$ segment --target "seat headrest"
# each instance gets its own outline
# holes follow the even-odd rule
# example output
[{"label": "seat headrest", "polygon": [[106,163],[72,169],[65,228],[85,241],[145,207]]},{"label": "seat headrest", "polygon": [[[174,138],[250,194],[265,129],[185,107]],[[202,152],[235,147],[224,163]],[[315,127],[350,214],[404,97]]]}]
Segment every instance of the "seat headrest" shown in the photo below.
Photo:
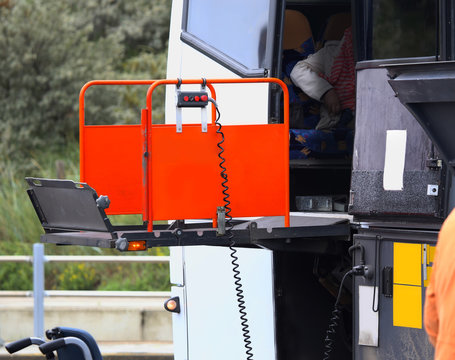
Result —
[{"label": "seat headrest", "polygon": [[307,40],[312,37],[312,33],[310,25],[308,20],[305,15],[298,11],[294,10],[286,10],[285,13],[284,31],[283,38],[283,50],[297,49]]},{"label": "seat headrest", "polygon": [[351,13],[339,13],[331,16],[328,21],[326,28],[324,32],[323,41],[333,40],[341,40],[346,29],[351,26]]}]

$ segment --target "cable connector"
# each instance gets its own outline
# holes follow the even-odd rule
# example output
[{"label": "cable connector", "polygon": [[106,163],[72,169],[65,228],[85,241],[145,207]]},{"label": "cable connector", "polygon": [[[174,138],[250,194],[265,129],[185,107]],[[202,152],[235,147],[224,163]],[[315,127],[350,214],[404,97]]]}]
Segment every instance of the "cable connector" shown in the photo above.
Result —
[{"label": "cable connector", "polygon": [[359,265],[356,265],[352,267],[352,274],[355,276],[363,276],[368,279],[370,279],[372,278],[374,273],[373,270],[368,267],[368,265],[364,265],[363,264]]},{"label": "cable connector", "polygon": [[364,276],[365,274],[365,265],[355,265],[357,266],[353,266],[352,270],[352,274],[355,276]]}]

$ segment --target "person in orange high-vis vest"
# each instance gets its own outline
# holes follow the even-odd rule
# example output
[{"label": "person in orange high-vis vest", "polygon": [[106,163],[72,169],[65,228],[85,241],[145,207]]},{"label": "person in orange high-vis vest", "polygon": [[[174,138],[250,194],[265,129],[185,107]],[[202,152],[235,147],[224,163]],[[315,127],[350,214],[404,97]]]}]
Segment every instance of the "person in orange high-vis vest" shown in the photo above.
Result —
[{"label": "person in orange high-vis vest", "polygon": [[440,231],[430,281],[426,291],[426,296],[424,312],[424,324],[430,341],[435,347],[435,360],[450,360],[455,359],[455,211],[452,211],[444,223]]}]

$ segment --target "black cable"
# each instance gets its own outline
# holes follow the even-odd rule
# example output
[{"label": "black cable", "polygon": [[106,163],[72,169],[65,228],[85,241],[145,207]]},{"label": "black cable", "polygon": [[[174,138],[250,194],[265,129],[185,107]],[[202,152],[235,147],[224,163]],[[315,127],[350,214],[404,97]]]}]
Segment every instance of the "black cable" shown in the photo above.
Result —
[{"label": "black cable", "polygon": [[224,196],[223,198],[225,213],[225,217],[227,218],[226,227],[226,235],[228,238],[230,244],[229,248],[231,252],[230,254],[233,273],[235,281],[234,281],[238,307],[240,316],[244,346],[246,350],[247,360],[252,360],[253,357],[249,327],[244,297],[243,293],[240,273],[237,252],[235,245],[234,235],[232,231],[233,228],[230,203],[229,198],[228,176],[226,167],[224,165],[225,159],[222,155],[224,152],[223,144],[225,140],[224,134],[222,131],[222,126],[219,121],[220,117],[220,113],[217,104],[213,99],[209,98],[216,108],[217,116],[215,123],[218,127],[216,131],[217,134],[221,135],[221,141],[216,144],[219,149],[218,156],[220,160],[219,166],[221,169],[221,174],[223,191],[222,192]]},{"label": "black cable", "polygon": [[346,272],[342,279],[332,314],[328,328],[326,334],[324,341],[325,344],[324,347],[325,348],[323,360],[329,360],[331,352],[333,351],[333,344],[335,340],[331,337],[336,334],[336,329],[337,329],[341,314],[341,310],[337,307],[340,299],[343,286],[345,280],[348,275],[352,274],[353,270],[349,270],[351,271]]}]

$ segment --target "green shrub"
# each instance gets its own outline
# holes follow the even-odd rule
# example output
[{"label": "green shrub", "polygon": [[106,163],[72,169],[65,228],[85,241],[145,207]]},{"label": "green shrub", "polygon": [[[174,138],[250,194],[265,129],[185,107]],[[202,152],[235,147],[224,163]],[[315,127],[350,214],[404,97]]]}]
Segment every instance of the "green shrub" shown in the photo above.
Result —
[{"label": "green shrub", "polygon": [[32,285],[33,273],[31,264],[15,263],[2,263],[0,267],[0,290],[9,290],[13,291],[22,290],[31,290],[33,286]]},{"label": "green shrub", "polygon": [[[0,7],[0,122],[0,255],[32,255],[32,243],[38,242],[43,231],[26,192],[25,176],[54,178],[61,177],[78,181],[78,95],[83,84],[94,79],[155,79],[165,77],[167,40],[169,31],[170,1],[166,0],[89,0],[85,1],[35,0],[11,0],[9,7]],[[169,271],[167,265],[143,264],[86,264],[46,264],[46,289],[132,289],[136,290],[169,289]],[[146,87],[94,87],[86,93],[86,118],[91,123],[139,123],[140,109],[145,106]],[[31,290],[31,264],[2,264],[0,266],[0,289]],[[46,243],[45,250],[46,255],[121,255],[116,251],[85,247],[61,247]],[[153,110],[155,122],[164,122],[164,102],[156,101]],[[164,97],[164,88],[159,88],[156,95]],[[116,223],[126,221],[125,216],[114,219]],[[156,254],[155,249],[148,254]]]},{"label": "green shrub", "polygon": [[[96,79],[152,79],[164,77],[166,66],[166,52],[169,29],[170,0],[119,0],[115,1],[105,0],[68,1],[52,0],[10,0],[10,6],[0,7],[0,130],[0,158],[6,158],[25,168],[30,163],[26,160],[38,149],[53,147],[57,150],[69,141],[74,142],[78,135],[78,94],[84,83]],[[95,100],[86,109],[87,117],[99,123],[128,123],[136,118],[138,99],[146,98],[144,92],[131,91],[120,87],[103,87],[101,91],[90,90],[87,95]],[[164,115],[160,105],[156,113],[158,121]]]},{"label": "green shrub", "polygon": [[56,276],[57,281],[56,283],[58,289],[73,290],[89,290],[96,289],[96,285],[99,283],[99,279],[101,275],[90,265],[83,263],[78,264],[71,264],[67,265],[63,271]]},{"label": "green shrub", "polygon": [[[51,290],[135,290],[146,291],[157,290],[162,291],[170,289],[168,264],[149,264],[145,263],[133,264],[124,263],[104,264],[83,263],[79,264],[67,263],[50,263],[45,265],[46,277],[46,289]],[[10,163],[0,169],[0,255],[32,255],[33,249],[33,243],[37,243],[43,231],[26,192],[28,186],[24,179],[24,170],[18,170]],[[78,150],[77,144],[73,143],[68,145],[58,155],[52,152],[44,152],[37,154],[40,158],[31,158],[31,172],[33,176],[56,178],[56,161],[63,164],[67,178],[78,180],[77,156]],[[32,290],[32,263],[1,263],[0,268],[0,290]],[[45,244],[45,255],[112,255],[123,256],[117,250],[72,246],[57,246],[53,244]],[[129,216],[115,216],[112,220],[114,224],[140,223],[141,215]],[[167,248],[156,248],[144,252],[132,254],[138,256],[157,255],[161,256],[170,254]]]}]

